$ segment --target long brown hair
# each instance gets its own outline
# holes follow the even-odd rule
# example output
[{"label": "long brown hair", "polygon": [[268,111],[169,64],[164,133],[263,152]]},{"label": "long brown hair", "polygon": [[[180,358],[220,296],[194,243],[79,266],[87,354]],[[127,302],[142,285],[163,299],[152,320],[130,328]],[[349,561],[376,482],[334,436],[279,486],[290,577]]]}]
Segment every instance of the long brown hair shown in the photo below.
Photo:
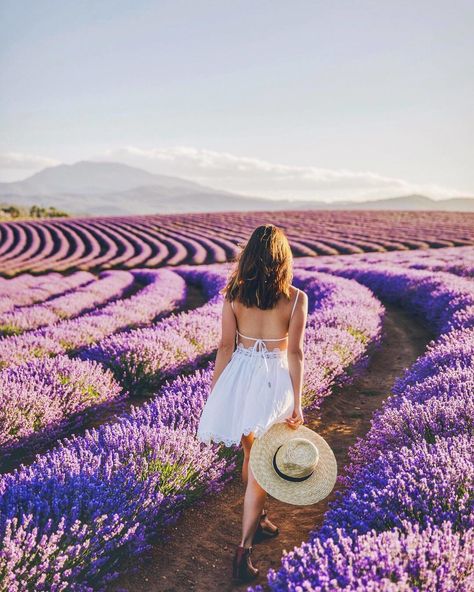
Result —
[{"label": "long brown hair", "polygon": [[225,287],[221,291],[227,300],[232,301],[237,299],[247,307],[256,306],[261,309],[272,309],[282,293],[290,300],[290,288],[293,276],[292,266],[293,262],[293,255],[287,237],[281,228],[271,224],[264,224],[255,228],[247,243],[238,255],[235,261],[236,264]]}]

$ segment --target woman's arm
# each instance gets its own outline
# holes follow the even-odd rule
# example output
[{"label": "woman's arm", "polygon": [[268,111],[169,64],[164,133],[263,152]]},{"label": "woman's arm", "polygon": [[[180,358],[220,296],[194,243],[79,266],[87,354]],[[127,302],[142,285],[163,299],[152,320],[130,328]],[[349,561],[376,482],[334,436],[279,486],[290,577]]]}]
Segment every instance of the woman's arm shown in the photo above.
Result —
[{"label": "woman's arm", "polygon": [[294,393],[294,411],[293,416],[297,416],[301,414],[301,394],[303,385],[304,363],[304,352],[303,348],[308,309],[308,298],[305,292],[301,291],[300,292],[293,316],[290,322],[288,337],[288,365]]},{"label": "woman's arm", "polygon": [[211,392],[220,375],[230,360],[235,347],[235,338],[237,326],[234,313],[229,301],[225,299],[224,300],[222,311],[221,337],[218,345],[213,378],[211,384]]}]

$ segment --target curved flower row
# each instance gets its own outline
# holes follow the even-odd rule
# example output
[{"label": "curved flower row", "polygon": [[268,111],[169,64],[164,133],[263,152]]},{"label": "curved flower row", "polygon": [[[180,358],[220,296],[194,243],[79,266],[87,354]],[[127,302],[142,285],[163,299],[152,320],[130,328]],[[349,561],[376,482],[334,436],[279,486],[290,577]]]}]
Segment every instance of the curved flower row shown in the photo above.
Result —
[{"label": "curved flower row", "polygon": [[[328,270],[331,266],[338,268],[342,265],[349,265],[380,264],[384,265],[389,264],[416,269],[448,272],[460,276],[470,278],[474,277],[474,247],[470,246],[463,247],[448,247],[433,249],[420,249],[412,251],[394,251],[387,253],[376,252],[372,253],[355,254],[348,257],[323,256],[318,259],[317,268],[323,268]],[[315,265],[314,258],[306,257],[295,259],[295,269],[306,268]]]},{"label": "curved flower row", "polygon": [[309,307],[313,306],[313,313],[308,315],[304,344],[305,354],[305,378],[302,394],[302,404],[307,408],[318,408],[324,397],[331,393],[333,386],[349,383],[357,372],[365,366],[374,347],[379,345],[382,335],[382,321],[385,309],[369,290],[356,283],[322,273],[300,270],[295,275],[294,284],[308,292]]},{"label": "curved flower row", "polygon": [[108,337],[80,354],[83,359],[97,361],[111,369],[119,381],[133,394],[144,388],[149,389],[165,378],[174,376],[185,369],[191,371],[199,367],[204,357],[210,355],[219,337],[220,325],[220,312],[223,296],[218,292],[225,284],[226,279],[223,271],[199,266],[187,269],[183,267],[175,270],[182,280],[199,287],[208,301],[201,307],[171,315],[154,326],[132,330]]},{"label": "curved flower row", "polygon": [[95,280],[95,276],[91,273],[84,271],[79,271],[63,277],[60,273],[51,273],[40,276],[36,276],[26,273],[11,279],[0,278],[0,313],[4,313],[13,309],[17,306],[27,306],[67,292],[80,286],[85,285]]},{"label": "curved flower row", "polygon": [[[78,423],[85,418],[79,414],[89,408],[94,408],[106,402],[116,401],[128,395],[113,377],[111,371],[94,362],[73,360],[64,355],[59,355],[52,358],[41,357],[3,369],[0,374],[0,448],[5,447],[4,451],[45,440],[51,440],[73,421]],[[186,289],[184,280],[179,276],[166,270],[134,270],[134,277],[147,284],[143,290],[129,299],[112,303],[100,312],[106,315],[107,326],[110,330],[115,325],[126,326],[130,323],[149,320],[184,300]],[[98,315],[93,315],[76,321],[95,322]],[[78,337],[87,332],[87,323]]]},{"label": "curved flower row", "polygon": [[[235,468],[235,454],[221,455],[217,446],[202,447],[188,426],[173,428],[173,423],[182,423],[182,416],[174,415],[171,404],[168,410],[162,409],[162,421],[147,426],[126,415],[113,424],[105,424],[96,429],[86,431],[86,436],[69,438],[47,454],[39,455],[33,465],[0,477],[0,591],[23,590],[55,592],[65,590],[85,591],[98,590],[98,583],[104,584],[115,575],[118,563],[133,554],[140,554],[147,546],[147,538],[159,527],[168,524],[178,517],[185,506],[203,495],[219,491]],[[179,380],[173,386],[176,397],[186,394],[199,400],[205,397],[211,381],[211,372],[199,370],[193,375]]]},{"label": "curved flower row", "polygon": [[76,416],[89,407],[103,404],[126,396],[118,382],[114,378],[110,370],[103,368],[100,364],[71,359],[62,355],[54,358],[46,358],[3,370],[0,374],[0,447],[2,455],[19,445],[26,446],[46,439],[51,440],[71,418],[81,419]]},{"label": "curved flower row", "polygon": [[[152,402],[123,415],[114,424],[105,424],[84,434],[64,440],[53,451],[37,456],[33,464],[0,477],[0,590],[29,590],[55,592],[71,589],[77,591],[96,590],[114,577],[121,560],[141,553],[149,544],[149,537],[160,527],[175,520],[184,507],[208,493],[220,490],[235,468],[236,449],[198,443],[196,436],[198,418],[209,392],[214,365],[212,360],[206,367],[186,376],[181,376],[161,388]],[[335,294],[350,287],[354,301],[359,292],[363,305],[367,304],[368,290],[351,282],[319,274],[303,274],[298,283],[309,294],[311,327],[322,326],[312,315],[320,315],[336,327],[339,312],[346,323],[345,302],[338,306]],[[356,322],[356,329],[372,339],[380,332],[380,306],[372,304],[373,317],[364,328],[365,313]],[[326,392],[327,386],[312,383],[308,390],[315,393]],[[330,331],[325,334],[335,347],[339,333]],[[334,379],[345,369],[337,358],[337,371],[332,373]],[[310,373],[309,381],[320,381],[321,374]],[[324,288],[325,281],[332,284],[333,288]],[[327,311],[325,304],[335,310]],[[347,364],[357,361],[353,357]]]},{"label": "curved flower row", "polygon": [[391,302],[401,304],[408,307],[412,312],[420,317],[440,334],[459,328],[474,327],[474,283],[470,279],[456,276],[446,272],[434,272],[411,269],[404,269],[394,265],[373,264],[357,265],[340,260],[331,266],[323,265],[311,266],[311,269],[333,273],[347,278],[354,279],[367,286],[381,298]]},{"label": "curved flower row", "polygon": [[25,307],[18,307],[3,314],[0,320],[0,334],[7,335],[15,335],[47,325],[52,325],[62,320],[74,317],[102,305],[108,301],[122,297],[132,286],[135,280],[131,273],[123,271],[106,271],[101,273],[98,279],[67,294],[52,298],[43,303]]},{"label": "curved flower row", "polygon": [[131,275],[147,284],[143,289],[129,298],[115,301],[102,308],[74,319],[66,320],[49,327],[42,328],[20,335],[0,338],[0,368],[31,361],[38,358],[59,355],[89,345],[117,331],[131,326],[149,322],[162,313],[170,311],[183,302],[186,295],[186,286],[184,280],[177,274],[166,269],[158,270],[134,270]]},{"label": "curved flower row", "polygon": [[[138,216],[94,217],[0,223],[0,272],[12,274],[28,270],[37,272],[51,270],[110,268],[120,266],[129,269],[139,266],[154,267],[168,265],[216,263],[234,259],[239,250],[238,242],[247,240],[253,229],[261,223],[261,212],[217,212]],[[433,247],[473,245],[473,214],[456,212],[301,211],[272,212],[273,223],[285,227],[295,257],[304,256],[363,253],[370,251],[384,252],[399,249],[403,250]]]},{"label": "curved flower row", "polygon": [[[358,440],[349,452],[350,464],[343,479],[346,487],[331,504],[322,527],[311,532],[308,542],[283,556],[281,569],[268,573],[269,588],[278,591],[381,590],[436,590],[442,592],[467,592],[474,589],[474,388],[474,309],[473,304],[474,286],[471,281],[445,274],[371,265],[353,265],[332,270],[369,286],[377,295],[408,307],[436,328],[439,337],[395,385],[394,392],[372,419],[372,426],[366,437]],[[262,591],[261,585],[247,590]]]},{"label": "curved flower row", "polygon": [[351,463],[348,474],[353,475],[366,463],[375,459],[384,449],[402,447],[407,442],[423,441],[433,444],[437,435],[454,436],[462,433],[474,435],[474,330],[469,328],[455,330],[443,335],[429,345],[425,354],[416,361],[405,375],[396,382],[393,388],[394,396],[388,398],[373,416],[372,427],[364,439],[357,441],[351,452]]},{"label": "curved flower row", "polygon": [[[325,540],[316,538],[310,542],[304,542],[283,557],[283,566],[276,575],[272,570],[268,575],[270,589],[292,592],[335,592],[341,590],[348,592],[412,592],[416,591],[471,592],[473,564],[472,553],[474,542],[474,532],[471,528],[465,534],[454,533],[450,522],[445,522],[439,527],[428,526],[424,529],[415,523],[407,522],[402,529],[395,529],[378,533],[373,530],[355,537],[348,536],[342,529],[337,529],[337,539],[329,538]],[[263,590],[261,586],[247,587],[248,592]]]}]

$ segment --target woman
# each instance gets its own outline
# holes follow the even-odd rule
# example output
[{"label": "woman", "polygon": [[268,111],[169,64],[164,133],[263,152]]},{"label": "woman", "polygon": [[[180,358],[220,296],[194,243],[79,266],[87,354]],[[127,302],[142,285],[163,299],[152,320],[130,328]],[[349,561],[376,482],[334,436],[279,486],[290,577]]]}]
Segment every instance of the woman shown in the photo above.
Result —
[{"label": "woman", "polygon": [[249,466],[249,457],[254,438],[259,438],[276,422],[285,422],[295,430],[304,422],[301,401],[304,362],[303,345],[308,306],[307,294],[291,285],[293,257],[289,243],[283,231],[272,223],[257,227],[238,257],[236,267],[222,291],[225,295],[222,313],[222,334],[218,347],[211,391],[203,410],[197,432],[198,438],[204,442],[222,442],[227,446],[241,443],[244,453],[242,479],[246,486],[242,524],[242,536],[233,559],[233,577],[248,581],[258,576],[258,569],[252,565],[250,554],[255,542],[278,535],[278,528],[270,521],[264,508],[267,492],[257,483]]}]

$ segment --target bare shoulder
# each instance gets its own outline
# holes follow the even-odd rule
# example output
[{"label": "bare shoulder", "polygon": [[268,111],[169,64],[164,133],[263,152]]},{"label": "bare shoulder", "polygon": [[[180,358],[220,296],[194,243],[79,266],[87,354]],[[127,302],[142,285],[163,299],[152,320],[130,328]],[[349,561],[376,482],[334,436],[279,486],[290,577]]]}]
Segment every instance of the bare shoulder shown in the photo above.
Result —
[{"label": "bare shoulder", "polygon": [[303,290],[292,285],[293,290],[293,294],[295,294],[298,292],[299,292],[298,296],[298,300],[301,299],[303,300],[308,298],[306,292],[303,291]]},{"label": "bare shoulder", "polygon": [[308,304],[308,297],[306,293],[306,292],[299,288],[293,287],[296,293],[297,290],[298,291],[296,304],[297,309],[298,307],[303,309],[307,308]]}]

